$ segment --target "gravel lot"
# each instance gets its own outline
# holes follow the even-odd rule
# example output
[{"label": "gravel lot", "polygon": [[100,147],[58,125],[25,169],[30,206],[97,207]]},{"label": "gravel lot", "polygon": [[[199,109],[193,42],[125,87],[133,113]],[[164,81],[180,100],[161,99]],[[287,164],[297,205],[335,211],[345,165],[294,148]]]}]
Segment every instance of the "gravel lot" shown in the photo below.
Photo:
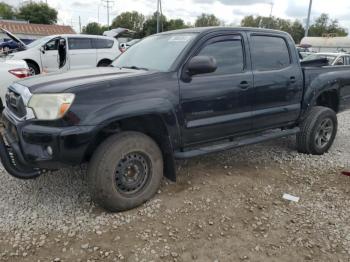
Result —
[{"label": "gravel lot", "polygon": [[[0,179],[0,261],[179,261],[350,261],[350,177],[342,175],[341,171],[350,169],[350,112],[339,115],[339,130],[336,142],[329,153],[323,156],[309,156],[296,153],[293,137],[233,150],[219,154],[178,162],[179,181],[175,184],[164,181],[162,188],[153,200],[137,209],[117,214],[106,213],[91,202],[87,190],[84,167],[47,174],[33,181],[21,181],[11,177],[1,170]],[[300,203],[292,203],[282,199],[283,192],[300,197]]]}]

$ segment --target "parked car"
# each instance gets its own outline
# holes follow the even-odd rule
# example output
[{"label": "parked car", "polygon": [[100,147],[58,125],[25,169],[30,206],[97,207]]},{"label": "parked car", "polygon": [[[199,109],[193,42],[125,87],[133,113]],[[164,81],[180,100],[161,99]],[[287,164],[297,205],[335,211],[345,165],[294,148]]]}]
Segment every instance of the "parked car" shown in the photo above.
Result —
[{"label": "parked car", "polygon": [[[0,45],[0,52],[7,53],[11,52],[13,50],[21,49],[22,46],[17,42],[13,40],[6,40],[8,41],[1,42]],[[32,42],[32,40],[24,40],[22,39],[21,41],[26,44],[28,44]]]},{"label": "parked car", "polygon": [[[78,69],[107,66],[121,53],[119,49],[119,44],[117,40],[111,37],[88,35],[82,35],[66,34],[64,35],[56,35],[44,37],[24,46],[23,51],[15,52],[8,55],[8,59],[21,60],[25,60],[32,74],[39,74],[45,72],[54,72],[63,67],[70,69]],[[7,31],[8,35],[20,42],[18,38]]]},{"label": "parked car", "polygon": [[0,111],[2,111],[5,105],[5,95],[7,91],[7,88],[14,82],[26,77],[30,76],[30,72],[27,65],[25,61],[21,60],[6,60],[2,58],[0,58]]},{"label": "parked car", "polygon": [[[9,105],[3,112],[5,130],[4,136],[0,135],[0,155],[4,168],[12,175],[19,178],[34,178],[46,171],[88,162],[88,182],[92,197],[98,204],[110,211],[126,210],[137,206],[148,200],[158,191],[163,175],[172,180],[176,180],[175,159],[184,159],[296,134],[297,151],[308,154],[323,155],[332,145],[337,132],[337,113],[350,108],[350,67],[302,67],[293,39],[285,32],[264,29],[216,27],[212,28],[196,28],[167,32],[147,37],[124,53],[110,67],[86,70],[70,71],[64,74],[30,78],[10,86],[7,95]],[[6,148],[3,138],[8,142]]]},{"label": "parked car", "polygon": [[302,60],[305,61],[309,61],[318,59],[322,58],[326,58],[328,60],[328,64],[331,66],[337,66],[350,65],[350,54],[342,53],[314,53],[309,55],[308,55]]},{"label": "parked car", "polygon": [[314,54],[316,53],[310,52],[299,52],[301,60],[302,60],[309,56],[310,55]]}]

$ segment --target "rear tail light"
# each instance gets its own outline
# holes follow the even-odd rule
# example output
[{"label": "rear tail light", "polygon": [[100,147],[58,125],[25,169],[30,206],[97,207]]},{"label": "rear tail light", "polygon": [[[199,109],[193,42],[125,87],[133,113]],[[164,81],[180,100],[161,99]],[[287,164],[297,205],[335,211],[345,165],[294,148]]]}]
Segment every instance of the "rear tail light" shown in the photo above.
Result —
[{"label": "rear tail light", "polygon": [[31,76],[30,71],[28,69],[22,68],[17,68],[19,69],[15,69],[9,70],[9,74],[10,73],[18,78],[23,78]]}]

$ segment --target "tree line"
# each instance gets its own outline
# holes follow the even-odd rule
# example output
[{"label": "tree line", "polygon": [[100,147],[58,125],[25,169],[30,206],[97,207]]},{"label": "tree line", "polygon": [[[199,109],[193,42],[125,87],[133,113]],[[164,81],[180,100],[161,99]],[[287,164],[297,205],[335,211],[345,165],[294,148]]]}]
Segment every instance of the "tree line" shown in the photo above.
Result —
[{"label": "tree line", "polygon": [[[246,16],[241,21],[240,26],[247,27],[254,27],[272,29],[288,32],[293,38],[296,43],[300,43],[305,34],[305,29],[301,21],[297,20],[292,20],[275,17],[253,16]],[[156,33],[157,15],[155,12],[152,16],[147,17],[135,11],[131,12],[126,12],[122,13],[113,20],[111,27],[114,28],[120,27],[127,28],[136,32],[137,37],[144,37]],[[162,31],[166,31],[178,29],[182,29],[192,27],[218,26],[220,25],[225,26],[225,23],[212,14],[203,14],[196,18],[195,24],[186,23],[181,19],[167,19],[164,15],[160,18],[162,27]],[[321,14],[311,25],[309,31],[309,36],[322,36],[326,34],[334,34],[338,36],[347,36],[348,34],[347,30],[339,25],[338,19],[331,19],[328,14]],[[103,26],[94,22],[87,25],[83,28],[83,33],[88,34],[101,34],[107,30],[107,26]]]},{"label": "tree line", "polygon": [[[130,12],[124,12],[114,18],[110,27],[113,28],[119,28],[117,27],[126,28],[132,30],[136,32],[136,37],[141,38],[150,35],[155,34],[157,29],[157,13],[147,17],[142,14],[135,11]],[[160,26],[161,31],[167,31],[179,29],[183,29],[193,27],[216,26],[223,25],[223,22],[218,19],[218,18],[211,14],[203,14],[196,18],[194,26],[190,23],[185,23],[184,19],[169,19],[163,15],[160,16]],[[95,22],[92,22],[83,27],[82,33],[87,34],[101,34],[108,29],[108,27]]]},{"label": "tree line", "polygon": [[16,9],[10,5],[0,1],[0,18],[5,19],[20,19],[28,21],[31,23],[42,24],[53,24],[57,23],[58,11],[53,8],[49,7],[46,3],[40,2],[38,3],[30,1]]},{"label": "tree line", "polygon": [[[23,19],[29,21],[30,23],[51,24],[57,23],[57,11],[44,3],[29,2],[21,6],[18,10],[5,3],[0,2],[0,18],[9,19]],[[298,44],[305,34],[305,29],[303,23],[298,20],[292,20],[271,16],[272,17],[256,16],[246,16],[241,21],[240,26],[266,28],[280,30],[288,32],[292,37]],[[115,28],[120,27],[129,29],[136,32],[136,37],[141,38],[156,33],[157,17],[157,13],[147,16],[135,11],[130,12],[124,12],[114,18],[110,28]],[[182,19],[169,19],[163,15],[160,17],[161,27],[161,31],[166,31],[194,27],[217,26],[225,26],[226,24],[213,14],[202,14],[196,18],[194,24],[187,23]],[[337,19],[331,19],[328,14],[322,14],[313,21],[309,30],[309,36],[322,36],[325,34],[334,34],[338,36],[347,36],[348,32],[345,28],[341,27]],[[93,22],[83,27],[82,33],[87,34],[94,34],[101,35],[104,31],[108,30],[108,26]]]}]

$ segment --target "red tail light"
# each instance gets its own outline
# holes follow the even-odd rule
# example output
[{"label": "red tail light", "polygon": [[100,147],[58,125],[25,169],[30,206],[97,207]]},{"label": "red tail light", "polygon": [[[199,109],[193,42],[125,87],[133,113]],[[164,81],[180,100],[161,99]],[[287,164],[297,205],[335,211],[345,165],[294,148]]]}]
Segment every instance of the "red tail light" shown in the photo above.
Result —
[{"label": "red tail light", "polygon": [[31,76],[30,71],[28,69],[22,68],[17,68],[19,69],[15,69],[9,70],[9,74],[10,73],[18,78],[23,78]]}]

